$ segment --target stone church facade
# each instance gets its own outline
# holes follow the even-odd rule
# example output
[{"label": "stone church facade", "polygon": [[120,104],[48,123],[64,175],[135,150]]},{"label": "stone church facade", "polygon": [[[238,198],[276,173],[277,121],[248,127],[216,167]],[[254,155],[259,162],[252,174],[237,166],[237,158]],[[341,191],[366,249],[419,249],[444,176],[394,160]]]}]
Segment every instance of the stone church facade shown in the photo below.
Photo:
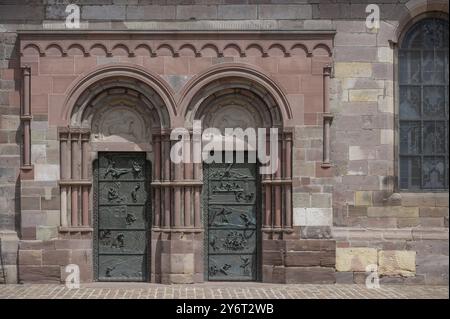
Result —
[{"label": "stone church facade", "polygon": [[[374,0],[380,10],[379,28],[367,28],[367,1],[225,1],[151,1],[79,1],[81,16],[80,29],[65,29],[67,1],[0,1],[0,198],[1,282],[65,282],[67,265],[78,265],[82,282],[103,281],[144,281],[162,283],[190,283],[208,281],[256,281],[278,283],[363,283],[375,267],[382,283],[425,284],[448,284],[448,0]],[[254,149],[247,148],[242,164],[173,163],[170,159],[170,148],[177,142],[169,138],[173,129],[183,127],[189,130],[187,145],[193,150],[196,133],[192,123],[200,119],[203,127],[276,128],[278,170],[274,174],[259,175],[259,165],[248,161]]]}]

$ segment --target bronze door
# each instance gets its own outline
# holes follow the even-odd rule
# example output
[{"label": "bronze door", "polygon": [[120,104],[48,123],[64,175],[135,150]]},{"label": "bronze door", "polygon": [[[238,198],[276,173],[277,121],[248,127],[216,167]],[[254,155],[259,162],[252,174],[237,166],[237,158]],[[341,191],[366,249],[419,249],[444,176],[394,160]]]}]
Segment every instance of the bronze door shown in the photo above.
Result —
[{"label": "bronze door", "polygon": [[94,167],[95,187],[94,191],[95,219],[95,239],[94,243],[95,257],[95,276],[98,281],[146,281],[148,277],[148,260],[149,234],[148,236],[150,205],[149,179],[150,168],[146,161],[144,153],[99,153],[99,158]]},{"label": "bronze door", "polygon": [[254,281],[258,279],[258,259],[259,223],[257,211],[259,195],[258,193],[257,164],[237,163],[227,164],[204,164],[205,169],[204,174],[205,181],[204,190],[204,206],[207,229],[205,235],[205,250],[207,270],[205,272],[206,278],[211,281]]}]

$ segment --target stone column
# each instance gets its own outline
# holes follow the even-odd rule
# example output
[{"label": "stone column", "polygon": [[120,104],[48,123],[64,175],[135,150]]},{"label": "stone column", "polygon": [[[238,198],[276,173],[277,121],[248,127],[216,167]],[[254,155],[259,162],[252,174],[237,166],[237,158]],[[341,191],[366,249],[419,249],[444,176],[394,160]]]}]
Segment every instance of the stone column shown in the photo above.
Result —
[{"label": "stone column", "polygon": [[[202,177],[202,164],[194,162],[193,167],[193,178],[195,182],[200,183],[200,185],[196,185],[194,188],[194,227],[198,229],[202,227],[201,214],[201,184],[203,182]],[[196,154],[196,152],[200,152],[200,159],[201,157],[201,149],[197,149],[196,145],[201,145],[201,132],[193,131],[193,148],[192,157],[194,161]]]},{"label": "stone column", "polygon": [[330,113],[329,104],[329,81],[331,73],[331,66],[326,66],[323,70],[323,94],[324,98],[323,103],[323,160],[322,167],[330,167],[330,158],[329,154],[330,150],[330,127],[333,117],[334,116]]},{"label": "stone column", "polygon": [[[187,227],[191,227],[191,201],[192,191],[191,193],[192,188],[189,185],[184,188],[184,226]],[[189,158],[190,162],[189,163],[185,163],[184,168],[184,179],[187,181],[192,181],[193,179],[193,169],[192,158],[191,154],[190,154]],[[190,149],[190,153],[191,153],[192,149],[190,141],[186,141],[185,143],[185,147]]]},{"label": "stone column", "polygon": [[183,164],[179,163],[178,164],[174,164],[175,174],[175,185],[173,185],[174,199],[174,210],[173,214],[174,218],[174,226],[176,227],[180,227],[181,225],[181,185],[179,184],[181,179],[182,173],[182,165]]},{"label": "stone column", "polygon": [[284,222],[284,227],[288,228],[292,227],[292,184],[291,182],[292,178],[292,137],[291,133],[285,133],[284,165],[285,169],[284,170],[284,179],[287,181],[284,185],[284,195],[285,193],[284,202],[284,211],[285,215]]},{"label": "stone column", "polygon": [[[70,136],[71,136],[72,160],[71,166],[72,174],[72,180],[80,181],[80,156],[79,133],[71,133]],[[72,185],[71,190],[71,226],[75,227],[79,225],[78,218],[79,209],[78,205],[79,199],[78,201],[79,191],[79,185]]]},{"label": "stone column", "polygon": [[22,162],[23,168],[31,168],[31,118],[32,120],[31,111],[31,70],[28,66],[22,69],[23,80],[22,97],[21,118],[23,130],[23,157]]},{"label": "stone column", "polygon": [[[68,132],[60,132],[60,164],[61,180],[66,181],[70,178],[70,162],[69,164],[70,159],[69,154],[70,156],[70,146],[67,144],[70,143],[68,139]],[[68,227],[67,204],[67,186],[64,184],[60,186],[61,197],[60,202],[61,207],[60,211],[61,227]]]},{"label": "stone column", "polygon": [[[157,132],[153,138],[154,144],[153,148],[154,152],[154,168],[153,177],[155,182],[160,183],[161,179],[161,133]],[[158,228],[161,226],[161,189],[160,185],[155,185],[153,192],[154,192],[154,226]]]},{"label": "stone column", "polygon": [[282,224],[282,206],[281,189],[281,185],[279,182],[281,178],[282,174],[282,148],[281,139],[279,135],[278,140],[278,168],[276,172],[275,173],[275,179],[277,183],[274,185],[275,189],[275,212],[273,228],[281,228]]},{"label": "stone column", "polygon": [[268,182],[264,187],[265,189],[264,193],[265,199],[265,204],[264,223],[264,228],[271,228],[272,224],[271,215],[271,204],[272,206],[271,197],[272,197],[271,190],[271,186]]},{"label": "stone column", "polygon": [[[84,132],[81,136],[81,149],[82,153],[81,157],[82,163],[82,179],[87,182],[89,179],[89,134]],[[90,185],[83,185],[82,188],[82,225],[87,227],[90,224],[89,219],[89,195]]]},{"label": "stone column", "polygon": [[[164,157],[163,155],[164,167],[164,183],[170,183],[171,178],[170,177],[170,169],[171,165],[170,158],[170,141],[168,135],[163,135],[163,151]],[[164,228],[171,228],[171,188],[167,185],[163,186],[164,192]]]},{"label": "stone column", "polygon": [[[263,176],[264,185],[265,183],[264,190],[264,197],[265,195],[264,202],[265,206],[264,221],[264,228],[272,228],[273,224],[272,215],[272,190],[271,179],[272,175],[267,174]],[[270,147],[270,134],[266,134],[266,151],[271,148]]]}]

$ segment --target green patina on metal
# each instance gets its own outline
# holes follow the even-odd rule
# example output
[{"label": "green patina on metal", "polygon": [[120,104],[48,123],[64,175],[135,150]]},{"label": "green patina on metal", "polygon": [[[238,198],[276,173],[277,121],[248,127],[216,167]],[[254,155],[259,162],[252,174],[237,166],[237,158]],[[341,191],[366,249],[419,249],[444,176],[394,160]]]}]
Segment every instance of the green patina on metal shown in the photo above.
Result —
[{"label": "green patina on metal", "polygon": [[146,161],[144,153],[99,153],[99,158],[94,165],[95,187],[94,193],[95,219],[95,276],[98,281],[146,281],[148,277],[148,257],[149,237],[148,233],[149,227],[150,198],[148,189],[150,168]]},{"label": "green patina on metal", "polygon": [[259,273],[258,269],[259,223],[257,211],[259,195],[258,187],[257,164],[243,163],[213,163],[204,165],[205,186],[204,191],[204,207],[207,230],[205,244],[205,251],[207,268],[204,272],[209,281],[254,281],[258,279]]}]

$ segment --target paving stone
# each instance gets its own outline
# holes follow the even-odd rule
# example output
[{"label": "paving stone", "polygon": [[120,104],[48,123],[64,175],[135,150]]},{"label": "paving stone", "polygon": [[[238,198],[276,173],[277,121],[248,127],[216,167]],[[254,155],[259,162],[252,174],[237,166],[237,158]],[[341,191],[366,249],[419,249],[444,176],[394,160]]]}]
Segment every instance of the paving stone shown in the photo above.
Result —
[{"label": "paving stone", "polygon": [[[181,285],[167,285],[144,283],[82,283],[79,289],[67,289],[65,285],[47,284],[0,285],[0,299],[34,299],[38,298],[69,299],[75,298],[90,299],[102,298],[111,299],[122,299],[126,298],[137,299],[179,299],[180,303],[184,299],[199,299],[212,298],[216,299],[231,298],[245,299],[264,298],[273,299],[277,298],[298,299],[322,299],[326,298],[339,299],[448,299],[448,286],[422,286],[390,284],[381,284],[379,289],[366,289],[365,284],[365,274],[363,274],[361,285],[349,284],[323,284],[319,285],[305,284],[292,284],[286,285],[258,283],[209,283]],[[340,273],[335,273],[336,281]]]}]

